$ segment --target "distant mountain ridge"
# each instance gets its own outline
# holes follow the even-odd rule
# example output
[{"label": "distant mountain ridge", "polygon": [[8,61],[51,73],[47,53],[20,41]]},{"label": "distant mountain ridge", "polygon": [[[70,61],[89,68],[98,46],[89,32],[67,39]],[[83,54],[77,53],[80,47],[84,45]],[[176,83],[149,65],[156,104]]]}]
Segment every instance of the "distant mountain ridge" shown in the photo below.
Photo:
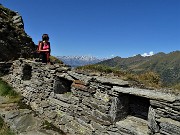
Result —
[{"label": "distant mountain ridge", "polygon": [[57,58],[64,62],[66,64],[71,66],[72,67],[84,66],[85,65],[98,63],[99,62],[104,60],[106,59],[101,59],[91,56],[57,56]]},{"label": "distant mountain ridge", "polygon": [[141,73],[147,71],[153,71],[159,74],[161,78],[163,83],[168,85],[180,83],[180,51],[176,51],[166,54],[162,52],[156,54],[151,56],[144,57],[140,55],[140,54],[133,57],[126,58],[116,57],[102,61],[96,64],[98,64],[118,68],[122,70],[128,70],[132,72]]}]

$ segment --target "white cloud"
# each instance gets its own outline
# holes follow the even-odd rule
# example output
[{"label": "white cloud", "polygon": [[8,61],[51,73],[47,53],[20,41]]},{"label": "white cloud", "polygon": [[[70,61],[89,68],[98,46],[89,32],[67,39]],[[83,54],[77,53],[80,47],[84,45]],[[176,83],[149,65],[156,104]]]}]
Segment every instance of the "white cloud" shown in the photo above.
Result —
[{"label": "white cloud", "polygon": [[154,55],[154,52],[152,51],[150,52],[149,53],[150,56]]},{"label": "white cloud", "polygon": [[146,57],[147,56],[151,56],[155,54],[153,53],[155,52],[151,51],[148,53],[141,54],[141,56]]}]

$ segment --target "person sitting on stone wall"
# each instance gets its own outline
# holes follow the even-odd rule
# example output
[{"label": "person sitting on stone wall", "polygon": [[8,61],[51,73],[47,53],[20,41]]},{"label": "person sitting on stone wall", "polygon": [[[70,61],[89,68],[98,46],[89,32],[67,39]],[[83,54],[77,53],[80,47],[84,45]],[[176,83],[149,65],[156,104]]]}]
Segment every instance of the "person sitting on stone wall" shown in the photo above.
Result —
[{"label": "person sitting on stone wall", "polygon": [[38,46],[38,50],[42,59],[42,62],[45,63],[49,63],[50,65],[50,54],[51,50],[50,45],[49,38],[48,34],[43,34],[42,37],[42,41],[40,41]]}]

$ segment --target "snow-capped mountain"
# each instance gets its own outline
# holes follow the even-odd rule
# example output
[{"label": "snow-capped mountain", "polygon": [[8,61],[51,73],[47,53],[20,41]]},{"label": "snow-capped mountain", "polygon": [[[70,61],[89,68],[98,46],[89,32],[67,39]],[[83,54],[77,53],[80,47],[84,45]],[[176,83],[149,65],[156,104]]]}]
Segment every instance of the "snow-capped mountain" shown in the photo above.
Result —
[{"label": "snow-capped mountain", "polygon": [[94,64],[104,60],[106,59],[99,59],[95,57],[91,56],[57,56],[57,58],[58,58],[66,64],[71,66],[72,67],[82,66],[90,64]]}]

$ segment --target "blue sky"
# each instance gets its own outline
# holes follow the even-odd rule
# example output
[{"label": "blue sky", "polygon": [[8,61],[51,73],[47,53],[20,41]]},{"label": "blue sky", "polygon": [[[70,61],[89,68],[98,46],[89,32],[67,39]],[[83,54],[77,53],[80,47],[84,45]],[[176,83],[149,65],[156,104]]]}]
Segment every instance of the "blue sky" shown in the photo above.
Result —
[{"label": "blue sky", "polygon": [[49,33],[52,51],[52,55],[57,56],[71,55],[72,56],[76,55],[80,56],[83,55],[95,56],[100,58],[117,56],[124,57],[130,57],[139,54],[152,54],[160,52],[168,53],[173,51],[180,50],[180,0],[28,0],[0,0],[1,4],[8,8],[19,12],[19,13],[23,18],[25,26],[25,30],[28,35],[32,37],[33,40],[36,44],[40,40],[43,33]]}]

